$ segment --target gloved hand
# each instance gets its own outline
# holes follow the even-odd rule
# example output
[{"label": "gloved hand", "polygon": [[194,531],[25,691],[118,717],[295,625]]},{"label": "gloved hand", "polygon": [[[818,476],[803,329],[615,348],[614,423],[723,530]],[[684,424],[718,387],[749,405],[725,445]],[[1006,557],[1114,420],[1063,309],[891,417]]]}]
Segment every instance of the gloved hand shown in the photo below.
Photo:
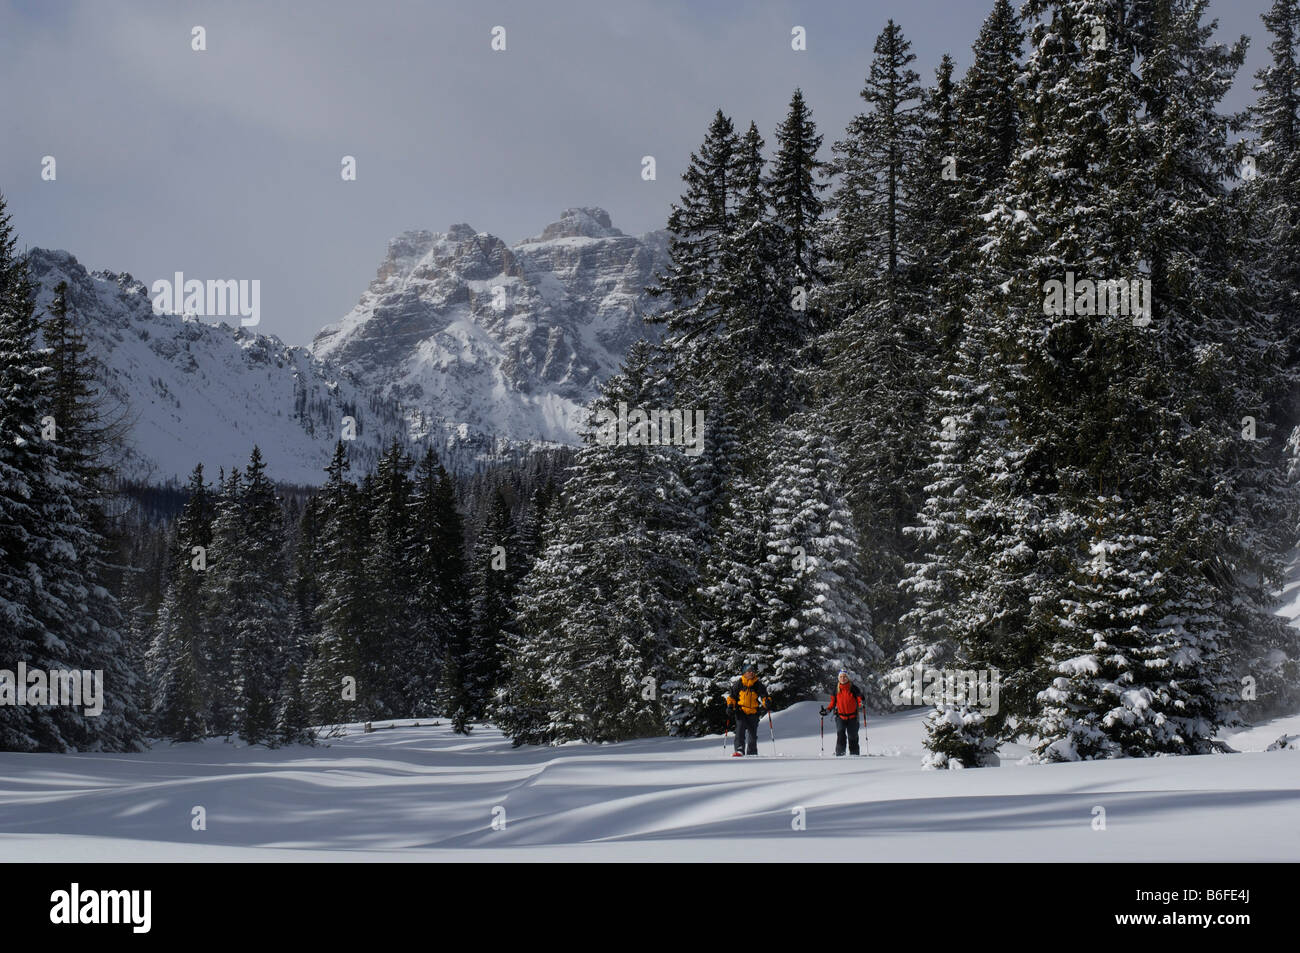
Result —
[{"label": "gloved hand", "polygon": [[826,707],[819,708],[819,715],[823,717],[828,713]]}]

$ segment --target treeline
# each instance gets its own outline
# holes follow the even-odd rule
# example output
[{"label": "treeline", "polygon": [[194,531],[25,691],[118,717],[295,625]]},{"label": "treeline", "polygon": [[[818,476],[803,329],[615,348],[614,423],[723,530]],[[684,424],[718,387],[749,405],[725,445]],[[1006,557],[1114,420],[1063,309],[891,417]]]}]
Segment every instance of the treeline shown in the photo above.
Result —
[{"label": "treeline", "polygon": [[[541,454],[527,466],[508,467],[458,483],[429,448],[413,458],[407,448],[394,443],[370,473],[351,474],[347,443],[338,443],[323,486],[301,505],[267,480],[265,461],[256,447],[246,467],[233,469],[209,485],[200,466],[191,476],[183,509],[174,523],[157,528],[141,549],[167,551],[163,567],[136,594],[135,644],[145,646],[150,727],[158,736],[179,741],[235,734],[248,743],[283,744],[312,740],[312,727],[376,719],[446,714],[461,731],[482,716],[503,664],[496,633],[510,624],[512,588],[537,550],[536,529],[549,504],[563,467]],[[461,508],[482,518],[466,525]]]}]

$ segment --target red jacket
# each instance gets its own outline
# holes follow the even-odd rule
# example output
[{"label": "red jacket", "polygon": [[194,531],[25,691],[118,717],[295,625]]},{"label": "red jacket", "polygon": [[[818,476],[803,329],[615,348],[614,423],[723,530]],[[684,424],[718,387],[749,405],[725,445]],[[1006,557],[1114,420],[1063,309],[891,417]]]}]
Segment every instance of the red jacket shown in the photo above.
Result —
[{"label": "red jacket", "polygon": [[860,689],[851,683],[839,685],[827,705],[827,709],[846,719],[857,715],[863,704],[864,696]]}]

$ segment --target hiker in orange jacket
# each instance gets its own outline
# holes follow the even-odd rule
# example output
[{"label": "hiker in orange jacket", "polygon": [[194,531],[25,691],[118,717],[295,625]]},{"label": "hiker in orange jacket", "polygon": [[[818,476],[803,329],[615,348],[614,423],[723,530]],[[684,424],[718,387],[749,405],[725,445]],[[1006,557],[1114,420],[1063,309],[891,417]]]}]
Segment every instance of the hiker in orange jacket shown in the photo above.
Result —
[{"label": "hiker in orange jacket", "polygon": [[858,720],[859,712],[863,710],[864,697],[862,692],[857,686],[852,684],[847,671],[841,670],[838,675],[838,684],[826,707],[819,711],[823,715],[832,714],[836,715],[837,733],[836,756],[844,756],[847,740],[849,753],[854,756],[859,756]]},{"label": "hiker in orange jacket", "polygon": [[[735,750],[732,757],[740,757],[746,754],[757,755],[757,735],[760,717],[760,708],[767,710],[769,702],[767,690],[759,679],[754,667],[750,666],[733,685],[726,699],[728,708],[736,708]],[[746,736],[749,742],[746,747]]]}]

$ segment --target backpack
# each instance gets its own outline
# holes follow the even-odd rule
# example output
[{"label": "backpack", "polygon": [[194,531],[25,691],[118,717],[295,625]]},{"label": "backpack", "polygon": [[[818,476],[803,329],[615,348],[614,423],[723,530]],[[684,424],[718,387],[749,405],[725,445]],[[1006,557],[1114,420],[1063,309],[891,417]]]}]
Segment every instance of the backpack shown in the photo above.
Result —
[{"label": "backpack", "polygon": [[756,714],[759,710],[761,703],[763,685],[760,680],[756,679],[749,686],[745,686],[743,678],[738,680],[732,688],[739,708],[747,714]]}]

